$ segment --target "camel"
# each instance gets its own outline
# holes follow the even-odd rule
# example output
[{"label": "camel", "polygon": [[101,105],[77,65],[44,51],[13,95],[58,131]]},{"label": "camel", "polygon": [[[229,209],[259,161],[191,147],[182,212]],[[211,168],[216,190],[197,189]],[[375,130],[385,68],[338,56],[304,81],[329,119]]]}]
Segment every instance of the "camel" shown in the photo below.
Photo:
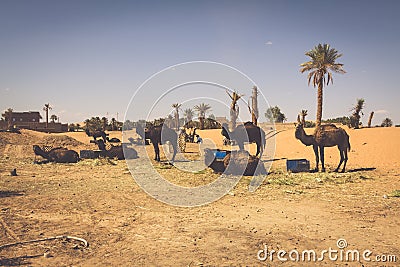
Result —
[{"label": "camel", "polygon": [[259,127],[255,125],[251,122],[247,122],[242,125],[237,126],[234,131],[230,132],[226,123],[223,124],[221,134],[227,139],[236,141],[238,145],[240,150],[244,150],[244,142],[254,143],[258,144],[257,145],[257,151],[256,156],[260,155],[260,159],[264,151],[265,145],[265,132]]},{"label": "camel", "polygon": [[139,123],[136,128],[136,132],[144,139],[150,139],[152,143],[154,148],[155,156],[154,160],[160,161],[160,155],[159,144],[163,144],[169,141],[173,148],[173,156],[171,161],[174,162],[177,151],[177,142],[178,136],[176,132],[165,125],[159,125],[155,126],[151,125],[144,129]]},{"label": "camel", "polygon": [[108,134],[107,134],[103,131],[97,131],[91,132],[87,127],[85,131],[86,133],[90,138],[90,136],[94,138],[95,142],[97,138],[101,137],[103,139],[104,143],[108,141],[107,140]]},{"label": "camel", "polygon": [[296,126],[295,135],[296,139],[299,139],[304,145],[309,146],[312,144],[316,159],[316,167],[314,171],[319,171],[319,154],[321,159],[322,171],[325,172],[324,159],[324,148],[329,147],[338,146],[339,151],[340,155],[340,160],[339,164],[335,170],[337,173],[342,163],[344,163],[342,171],[343,172],[345,171],[346,165],[348,158],[347,151],[350,151],[350,146],[349,137],[345,130],[337,127],[333,124],[328,124],[317,126],[315,130],[313,135],[307,135],[304,130],[304,126],[300,120],[300,116],[297,117],[298,123]]},{"label": "camel", "polygon": [[101,150],[100,156],[104,157],[113,158],[117,158],[118,160],[122,160],[126,158],[129,159],[133,159],[138,158],[138,155],[136,150],[132,148],[126,147],[121,146],[123,145],[115,146],[111,145],[111,146],[108,150],[103,140],[99,139],[101,140],[96,140],[95,142],[98,146],[99,150]]},{"label": "camel", "polygon": [[33,148],[35,155],[39,155],[48,160],[48,162],[65,163],[75,163],[79,161],[79,156],[77,152],[73,150],[69,150],[65,148],[57,147],[59,148],[54,148],[47,152],[45,151],[37,145],[33,145]]}]

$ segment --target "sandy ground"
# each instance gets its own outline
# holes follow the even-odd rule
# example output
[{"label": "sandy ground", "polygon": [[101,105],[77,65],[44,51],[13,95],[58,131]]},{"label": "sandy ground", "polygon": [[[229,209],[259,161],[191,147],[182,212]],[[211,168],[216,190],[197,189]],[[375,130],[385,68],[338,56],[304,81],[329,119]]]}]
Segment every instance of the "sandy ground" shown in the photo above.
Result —
[{"label": "sandy ground", "polygon": [[[80,242],[71,240],[53,240],[0,248],[0,266],[117,266],[328,266],[400,266],[400,198],[392,196],[394,190],[400,190],[400,128],[376,128],[356,130],[345,128],[350,136],[351,150],[349,154],[348,171],[343,174],[331,172],[338,164],[339,154],[337,148],[326,148],[325,155],[328,173],[304,173],[294,174],[286,172],[286,159],[305,158],[310,160],[312,168],[315,164],[312,147],[306,147],[294,138],[294,128],[292,124],[278,125],[278,130],[284,130],[276,136],[276,151],[270,173],[259,188],[253,194],[246,189],[251,178],[243,177],[234,189],[221,199],[210,204],[194,208],[176,207],[161,203],[148,195],[135,183],[124,161],[106,160],[84,160],[74,164],[31,164],[35,158],[32,149],[32,144],[63,146],[76,150],[96,148],[84,133],[48,134],[25,131],[20,134],[0,133],[0,245],[61,235],[68,235],[83,238],[89,242],[89,248],[84,248]],[[219,176],[210,170],[188,174],[161,163],[153,162],[155,169],[172,182],[190,187],[207,184]],[[270,250],[284,250],[288,252],[300,251],[300,262],[290,261],[288,254],[284,255],[288,262],[280,261],[276,253],[264,261],[257,259],[257,253],[266,247]],[[338,260],[329,260],[328,254],[324,254],[324,260],[314,262],[302,261],[301,253],[305,250],[314,250],[320,258],[321,252],[329,248],[339,250],[339,256]],[[361,257],[359,261],[346,261],[347,250],[371,250],[370,261]],[[213,139],[219,148],[223,146],[219,130],[199,131],[201,137]],[[187,155],[197,158],[199,149],[197,145],[190,144]],[[342,238],[347,241],[347,247],[340,250],[336,241]],[[10,176],[10,170],[17,168],[18,176]],[[110,133],[110,137],[121,137],[120,133]],[[377,256],[381,256],[387,262],[377,262]],[[270,160],[266,154],[263,159],[267,165]],[[345,254],[340,261],[340,251]],[[153,156],[150,145],[147,150]]]}]

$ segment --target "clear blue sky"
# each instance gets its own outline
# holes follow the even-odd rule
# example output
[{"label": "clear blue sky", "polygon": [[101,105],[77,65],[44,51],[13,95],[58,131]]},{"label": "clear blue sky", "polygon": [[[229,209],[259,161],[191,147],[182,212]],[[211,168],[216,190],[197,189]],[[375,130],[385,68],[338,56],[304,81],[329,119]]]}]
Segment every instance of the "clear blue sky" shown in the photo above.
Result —
[{"label": "clear blue sky", "polygon": [[[399,56],[398,49],[400,42],[400,1],[83,1],[12,1],[1,0],[0,5],[0,111],[11,107],[16,111],[41,110],[44,104],[49,102],[53,107],[52,114],[59,115],[62,122],[78,122],[92,116],[105,116],[122,118],[130,99],[139,86],[153,74],[171,65],[194,60],[214,61],[229,65],[247,74],[260,88],[271,105],[278,105],[291,122],[301,109],[309,109],[309,119],[315,119],[316,101],[316,90],[307,84],[306,74],[299,73],[299,64],[308,60],[304,53],[319,43],[328,43],[344,55],[339,59],[347,73],[334,75],[334,83],[325,88],[323,118],[328,118],[348,115],[357,98],[366,99],[365,114],[362,119],[365,124],[370,110],[376,112],[373,124],[380,124],[385,117],[391,117],[396,124],[400,124]],[[137,109],[149,109],[152,104],[142,100]],[[190,95],[182,94],[178,102],[185,102]],[[233,88],[246,94],[252,88]],[[149,94],[158,95],[163,92],[149,89]],[[228,115],[218,114],[218,108],[214,108],[215,115]]]}]

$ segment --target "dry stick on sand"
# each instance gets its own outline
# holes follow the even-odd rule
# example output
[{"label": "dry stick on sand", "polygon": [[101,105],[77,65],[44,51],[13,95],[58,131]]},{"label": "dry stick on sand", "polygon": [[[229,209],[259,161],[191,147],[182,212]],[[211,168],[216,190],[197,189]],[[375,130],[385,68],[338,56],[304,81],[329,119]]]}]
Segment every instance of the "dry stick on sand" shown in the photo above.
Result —
[{"label": "dry stick on sand", "polygon": [[61,236],[47,237],[49,238],[37,239],[33,240],[23,241],[12,243],[7,244],[3,245],[0,246],[0,250],[5,248],[8,247],[22,244],[26,244],[38,242],[53,240],[58,239],[64,239],[69,240],[67,239],[79,241],[83,243],[83,244],[86,249],[89,245],[87,241],[85,239],[77,237],[64,235],[59,235]]}]

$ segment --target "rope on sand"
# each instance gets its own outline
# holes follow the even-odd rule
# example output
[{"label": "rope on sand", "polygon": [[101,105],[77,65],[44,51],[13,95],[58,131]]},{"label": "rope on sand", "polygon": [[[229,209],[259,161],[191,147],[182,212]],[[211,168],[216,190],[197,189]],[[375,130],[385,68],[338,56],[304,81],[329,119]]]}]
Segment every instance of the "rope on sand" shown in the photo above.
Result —
[{"label": "rope on sand", "polygon": [[77,237],[64,235],[59,235],[61,236],[57,236],[39,239],[24,241],[16,242],[3,245],[0,246],[0,250],[5,248],[17,245],[33,243],[38,242],[53,240],[60,239],[71,240],[75,240],[83,243],[83,244],[86,249],[89,245],[87,241],[85,239]]}]

